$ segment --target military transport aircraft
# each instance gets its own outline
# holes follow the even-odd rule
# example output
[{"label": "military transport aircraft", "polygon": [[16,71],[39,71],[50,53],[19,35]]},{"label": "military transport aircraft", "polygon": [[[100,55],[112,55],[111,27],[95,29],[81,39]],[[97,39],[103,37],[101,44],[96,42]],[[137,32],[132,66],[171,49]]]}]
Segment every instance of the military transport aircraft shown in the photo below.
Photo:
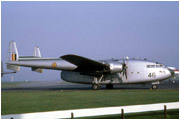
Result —
[{"label": "military transport aircraft", "polygon": [[12,70],[19,71],[21,66],[27,67],[31,67],[33,72],[34,71],[39,72],[41,73],[43,69],[46,69],[61,70],[61,78],[65,81],[76,83],[88,84],[92,84],[92,89],[96,90],[100,88],[100,85],[106,85],[107,90],[108,89],[112,89],[114,84],[139,84],[152,83],[152,89],[156,89],[158,83],[159,85],[160,81],[165,80],[173,76],[175,72],[171,69],[160,63],[147,60],[147,59],[142,60],[138,59],[126,59],[128,58],[119,59],[99,60],[99,61],[91,59],[76,55],[72,55],[72,54],[62,56],[59,58],[42,58],[41,56],[40,49],[37,47],[34,48],[33,56],[19,56],[18,53],[15,41],[11,41],[9,45],[9,51],[7,63],[7,68]]}]

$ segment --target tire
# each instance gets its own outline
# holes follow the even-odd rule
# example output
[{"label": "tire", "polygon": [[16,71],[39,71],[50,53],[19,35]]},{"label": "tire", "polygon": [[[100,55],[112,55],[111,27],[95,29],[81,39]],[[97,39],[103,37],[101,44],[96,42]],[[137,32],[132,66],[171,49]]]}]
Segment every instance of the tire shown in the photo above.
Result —
[{"label": "tire", "polygon": [[158,88],[157,85],[152,85],[152,89],[157,89]]},{"label": "tire", "polygon": [[173,84],[176,83],[174,79],[172,82]]},{"label": "tire", "polygon": [[97,90],[101,88],[100,87],[98,84],[93,84],[92,87],[93,90]]},{"label": "tire", "polygon": [[106,89],[113,89],[113,84],[107,84],[106,87]]}]

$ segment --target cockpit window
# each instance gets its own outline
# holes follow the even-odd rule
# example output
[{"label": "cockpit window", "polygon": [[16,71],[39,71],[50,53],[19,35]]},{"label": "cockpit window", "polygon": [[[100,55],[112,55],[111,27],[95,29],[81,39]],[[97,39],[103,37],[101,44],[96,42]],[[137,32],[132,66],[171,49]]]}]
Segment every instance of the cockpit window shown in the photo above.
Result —
[{"label": "cockpit window", "polygon": [[156,68],[160,68],[160,65],[156,65]]}]

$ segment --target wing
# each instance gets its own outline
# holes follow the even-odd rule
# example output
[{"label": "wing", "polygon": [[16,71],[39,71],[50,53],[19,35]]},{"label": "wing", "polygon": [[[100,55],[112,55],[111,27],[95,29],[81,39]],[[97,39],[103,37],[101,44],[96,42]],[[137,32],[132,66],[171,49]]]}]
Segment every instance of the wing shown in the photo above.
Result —
[{"label": "wing", "polygon": [[109,72],[109,66],[108,64],[104,64],[98,61],[93,60],[91,59],[76,55],[71,55],[72,54],[68,55],[65,55],[60,57],[60,58],[69,62],[77,66],[78,66],[76,70],[74,71],[85,72],[96,73]]}]

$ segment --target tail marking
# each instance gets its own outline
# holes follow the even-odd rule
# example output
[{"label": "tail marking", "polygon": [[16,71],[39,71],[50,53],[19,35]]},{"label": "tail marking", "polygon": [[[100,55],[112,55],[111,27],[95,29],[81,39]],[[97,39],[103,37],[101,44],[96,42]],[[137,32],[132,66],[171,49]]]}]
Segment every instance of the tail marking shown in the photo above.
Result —
[{"label": "tail marking", "polygon": [[16,54],[12,54],[12,61],[16,61]]}]

